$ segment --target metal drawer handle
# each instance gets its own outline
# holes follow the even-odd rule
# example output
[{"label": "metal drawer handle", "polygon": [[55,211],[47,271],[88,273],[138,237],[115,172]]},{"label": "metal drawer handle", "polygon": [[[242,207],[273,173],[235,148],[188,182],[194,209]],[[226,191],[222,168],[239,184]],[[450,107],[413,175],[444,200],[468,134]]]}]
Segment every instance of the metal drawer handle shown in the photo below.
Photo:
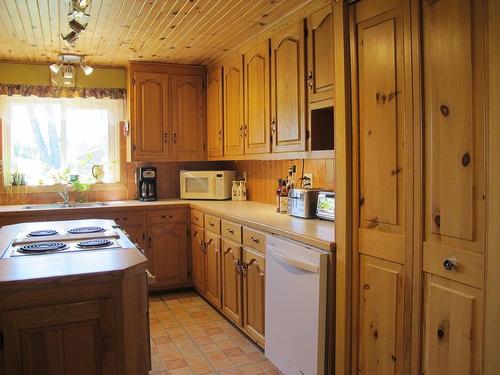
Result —
[{"label": "metal drawer handle", "polygon": [[233,230],[229,228],[227,228],[227,230],[230,234],[234,234],[234,230]]},{"label": "metal drawer handle", "polygon": [[252,236],[250,239],[252,239],[250,240],[257,244],[261,243],[260,242],[260,241],[259,239]]},{"label": "metal drawer handle", "polygon": [[209,225],[213,227],[215,226],[215,224],[211,222],[209,222]]},{"label": "metal drawer handle", "polygon": [[449,259],[445,259],[443,263],[443,267],[448,271],[451,271],[456,268],[458,264],[457,263],[456,259],[452,258],[447,258]]},{"label": "metal drawer handle", "polygon": [[[161,218],[166,219],[167,217],[166,215],[161,215]],[[174,216],[171,215],[168,215],[169,220],[170,219]]]}]

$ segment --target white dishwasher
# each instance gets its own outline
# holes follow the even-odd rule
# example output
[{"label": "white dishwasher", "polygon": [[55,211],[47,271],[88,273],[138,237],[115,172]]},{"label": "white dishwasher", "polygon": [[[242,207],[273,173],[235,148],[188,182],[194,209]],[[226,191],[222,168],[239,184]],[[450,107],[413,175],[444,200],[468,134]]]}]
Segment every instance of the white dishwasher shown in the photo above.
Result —
[{"label": "white dishwasher", "polygon": [[275,236],[268,236],[266,252],[266,276],[265,321],[266,332],[265,345],[265,355],[278,369],[286,375],[323,375],[325,370],[326,302],[327,278],[327,263],[329,253],[303,244]]}]

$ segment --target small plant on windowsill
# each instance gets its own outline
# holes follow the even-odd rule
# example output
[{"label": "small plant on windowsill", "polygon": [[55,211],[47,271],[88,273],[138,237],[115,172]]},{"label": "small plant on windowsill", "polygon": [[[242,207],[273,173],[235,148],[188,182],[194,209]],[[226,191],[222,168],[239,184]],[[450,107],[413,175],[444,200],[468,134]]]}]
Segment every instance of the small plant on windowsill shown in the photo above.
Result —
[{"label": "small plant on windowsill", "polygon": [[70,175],[69,169],[66,169],[61,172],[57,173],[54,177],[54,181],[55,181],[61,184],[68,184],[71,186],[71,190],[76,193],[76,202],[82,203],[87,201],[86,195],[85,193],[89,191],[91,186],[90,184],[81,182],[78,175]]}]

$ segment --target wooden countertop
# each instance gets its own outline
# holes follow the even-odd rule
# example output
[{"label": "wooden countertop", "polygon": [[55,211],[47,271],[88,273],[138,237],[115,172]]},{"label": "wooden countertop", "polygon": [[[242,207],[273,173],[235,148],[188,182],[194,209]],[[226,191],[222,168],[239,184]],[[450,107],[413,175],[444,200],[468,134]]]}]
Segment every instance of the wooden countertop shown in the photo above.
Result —
[{"label": "wooden countertop", "polygon": [[30,215],[54,211],[82,210],[95,211],[113,209],[138,208],[160,208],[166,206],[179,206],[188,205],[192,208],[213,214],[228,220],[236,221],[262,231],[283,236],[325,250],[335,250],[335,231],[333,222],[314,219],[305,219],[297,218],[283,214],[276,213],[275,206],[251,201],[213,201],[171,199],[152,202],[142,202],[133,200],[127,201],[110,201],[104,206],[77,208],[47,208],[42,205],[37,209],[35,204],[32,209],[26,209],[21,206],[0,206],[0,215],[17,215],[21,214]]},{"label": "wooden countertop", "polygon": [[[90,277],[101,277],[105,276],[117,278],[123,278],[129,275],[146,270],[147,260],[141,252],[134,248],[128,249],[100,250],[84,252],[74,252],[6,258],[0,259],[0,290],[6,287],[11,287],[15,284],[23,284],[37,280],[37,286],[44,285],[44,281],[48,283],[60,283],[84,281]],[[27,230],[46,229],[48,223],[28,223],[5,226],[0,229],[0,255],[2,255],[18,232]],[[109,225],[109,220],[87,220],[75,222],[51,222],[67,228],[77,225]]]}]

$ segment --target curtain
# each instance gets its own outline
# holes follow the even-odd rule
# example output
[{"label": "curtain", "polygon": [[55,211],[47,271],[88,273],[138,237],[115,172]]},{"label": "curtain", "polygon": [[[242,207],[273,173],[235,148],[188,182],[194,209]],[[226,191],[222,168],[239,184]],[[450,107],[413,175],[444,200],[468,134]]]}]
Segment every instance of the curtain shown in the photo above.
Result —
[{"label": "curtain", "polygon": [[17,95],[24,96],[31,96],[57,98],[93,98],[102,99],[106,98],[113,99],[125,99],[126,95],[126,89],[118,88],[74,88],[50,86],[34,85],[4,84],[0,83],[0,95],[11,96]]}]

